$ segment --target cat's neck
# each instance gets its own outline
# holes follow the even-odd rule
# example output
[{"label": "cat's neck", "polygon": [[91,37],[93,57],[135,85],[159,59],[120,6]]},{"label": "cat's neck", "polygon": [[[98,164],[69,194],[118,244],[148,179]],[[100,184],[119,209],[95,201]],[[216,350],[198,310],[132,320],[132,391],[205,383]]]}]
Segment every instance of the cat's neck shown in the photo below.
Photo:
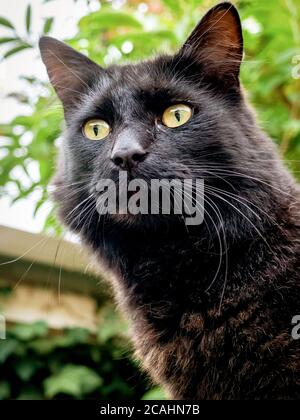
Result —
[{"label": "cat's neck", "polygon": [[[239,238],[232,236],[232,231],[218,232],[211,236],[211,232],[204,226],[193,230],[181,229],[172,230],[151,235],[120,231],[114,235],[103,236],[103,241],[96,252],[117,275],[125,288],[129,290],[134,305],[151,305],[152,309],[156,305],[160,306],[164,302],[172,302],[172,312],[181,315],[187,308],[199,308],[200,303],[204,311],[217,304],[221,304],[224,297],[224,292],[241,286],[244,279],[249,277],[249,268],[253,259],[257,273],[262,270],[272,256],[272,241],[278,241],[281,234],[276,226],[268,226],[261,235],[254,231],[252,236]],[[180,306],[180,310],[173,310],[176,305]]]}]

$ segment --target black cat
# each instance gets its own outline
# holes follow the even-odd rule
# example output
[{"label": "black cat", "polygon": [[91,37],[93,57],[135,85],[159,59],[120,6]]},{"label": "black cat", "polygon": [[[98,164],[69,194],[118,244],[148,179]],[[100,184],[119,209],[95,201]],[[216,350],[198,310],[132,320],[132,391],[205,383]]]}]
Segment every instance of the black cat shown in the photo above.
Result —
[{"label": "black cat", "polygon": [[[64,106],[66,129],[55,181],[60,218],[71,230],[77,232],[99,261],[113,273],[113,287],[121,308],[125,311],[132,324],[132,337],[138,357],[155,382],[163,385],[173,399],[300,399],[300,345],[291,335],[293,316],[298,315],[300,299],[299,276],[299,188],[280,160],[272,142],[257,126],[254,115],[245,101],[239,82],[239,72],[243,54],[243,39],[238,11],[229,3],[222,3],[211,9],[198,25],[178,53],[134,65],[114,66],[104,69],[64,44],[44,36],[40,42],[41,53],[51,81]],[[96,203],[100,195],[94,187],[100,179],[110,179],[118,183],[119,171],[127,172],[129,179],[142,179],[149,184],[152,179],[203,179],[205,184],[205,223],[187,227],[182,217],[174,214],[166,215],[99,214]]]}]

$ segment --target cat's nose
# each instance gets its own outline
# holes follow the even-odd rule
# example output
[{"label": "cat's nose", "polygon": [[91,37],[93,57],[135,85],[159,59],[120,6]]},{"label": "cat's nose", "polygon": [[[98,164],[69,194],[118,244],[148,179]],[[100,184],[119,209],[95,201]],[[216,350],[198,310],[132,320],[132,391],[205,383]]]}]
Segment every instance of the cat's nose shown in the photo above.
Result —
[{"label": "cat's nose", "polygon": [[111,159],[114,164],[118,167],[122,169],[129,170],[137,165],[145,159],[147,153],[134,135],[131,130],[126,132],[124,132],[117,140],[115,144],[111,153]]},{"label": "cat's nose", "polygon": [[146,155],[146,152],[142,149],[134,149],[122,148],[113,153],[112,154],[111,159],[114,163],[117,166],[123,169],[129,169],[133,167],[138,165],[141,161],[143,161]]}]

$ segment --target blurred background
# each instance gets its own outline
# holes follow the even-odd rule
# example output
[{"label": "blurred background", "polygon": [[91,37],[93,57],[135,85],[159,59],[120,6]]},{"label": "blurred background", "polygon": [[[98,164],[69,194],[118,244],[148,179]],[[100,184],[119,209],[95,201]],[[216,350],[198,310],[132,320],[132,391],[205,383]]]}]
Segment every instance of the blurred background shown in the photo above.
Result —
[{"label": "blurred background", "polygon": [[[173,52],[180,46],[204,13],[218,2],[209,0],[78,0],[2,0],[0,6],[0,286],[0,399],[45,399],[60,398],[83,399],[164,398],[162,391],[152,386],[139,371],[139,367],[131,357],[131,349],[126,337],[127,323],[115,312],[109,289],[77,246],[77,239],[66,232],[56,219],[54,206],[48,198],[49,184],[54,171],[56,152],[63,121],[62,109],[48,83],[45,69],[40,60],[37,45],[40,35],[45,34],[59,38],[104,66],[116,63],[141,60],[160,52]],[[286,163],[298,178],[300,165],[300,4],[298,0],[234,0],[240,11],[243,25],[246,51],[242,71],[242,79],[248,99],[257,111],[259,122],[277,144]]]}]

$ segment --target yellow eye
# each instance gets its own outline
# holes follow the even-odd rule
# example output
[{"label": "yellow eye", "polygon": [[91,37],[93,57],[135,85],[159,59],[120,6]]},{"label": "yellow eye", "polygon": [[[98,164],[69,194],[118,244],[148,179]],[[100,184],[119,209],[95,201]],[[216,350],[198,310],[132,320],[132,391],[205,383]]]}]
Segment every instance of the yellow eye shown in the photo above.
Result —
[{"label": "yellow eye", "polygon": [[103,120],[100,120],[95,119],[87,121],[83,127],[83,135],[90,140],[99,141],[97,140],[102,140],[108,136],[111,130],[111,129],[108,123]]},{"label": "yellow eye", "polygon": [[164,125],[165,125],[170,128],[175,128],[183,125],[189,121],[192,116],[192,109],[188,106],[184,104],[179,104],[171,106],[164,111],[162,119]]}]

